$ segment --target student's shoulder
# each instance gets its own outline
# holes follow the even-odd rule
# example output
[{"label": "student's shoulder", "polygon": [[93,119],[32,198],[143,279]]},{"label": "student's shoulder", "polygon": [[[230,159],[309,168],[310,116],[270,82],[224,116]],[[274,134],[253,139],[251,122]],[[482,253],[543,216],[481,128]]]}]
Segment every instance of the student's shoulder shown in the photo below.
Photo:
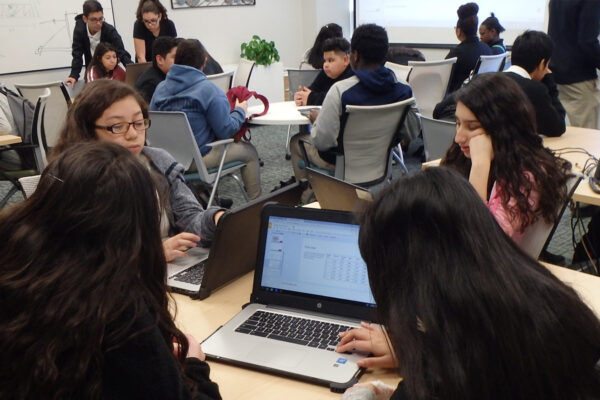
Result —
[{"label": "student's shoulder", "polygon": [[355,75],[353,75],[345,79],[339,81],[333,84],[330,90],[336,90],[341,93],[345,91],[354,86],[360,82],[360,79]]}]

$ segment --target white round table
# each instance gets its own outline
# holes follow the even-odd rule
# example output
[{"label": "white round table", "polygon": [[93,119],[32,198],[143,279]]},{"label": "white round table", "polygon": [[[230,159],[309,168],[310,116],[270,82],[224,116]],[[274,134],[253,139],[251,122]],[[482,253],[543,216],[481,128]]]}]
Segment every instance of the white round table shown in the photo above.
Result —
[{"label": "white round table", "polygon": [[[260,125],[305,125],[310,123],[309,119],[298,111],[298,107],[296,106],[294,101],[287,101],[285,102],[275,102],[269,104],[269,111],[263,116],[251,118],[248,123]],[[247,115],[251,115],[256,113],[260,113],[264,110],[264,106],[262,104],[249,107]]]}]

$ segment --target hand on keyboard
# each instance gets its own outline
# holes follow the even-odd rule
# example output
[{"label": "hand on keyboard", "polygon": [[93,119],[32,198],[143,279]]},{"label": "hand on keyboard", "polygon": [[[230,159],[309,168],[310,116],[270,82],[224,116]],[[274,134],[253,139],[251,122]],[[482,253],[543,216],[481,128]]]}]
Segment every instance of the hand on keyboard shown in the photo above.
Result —
[{"label": "hand on keyboard", "polygon": [[374,356],[365,358],[356,362],[360,367],[369,368],[393,368],[399,366],[389,343],[389,339],[386,334],[379,325],[361,322],[361,328],[353,329],[339,334],[341,339],[336,349],[337,352],[358,351],[374,354]]}]

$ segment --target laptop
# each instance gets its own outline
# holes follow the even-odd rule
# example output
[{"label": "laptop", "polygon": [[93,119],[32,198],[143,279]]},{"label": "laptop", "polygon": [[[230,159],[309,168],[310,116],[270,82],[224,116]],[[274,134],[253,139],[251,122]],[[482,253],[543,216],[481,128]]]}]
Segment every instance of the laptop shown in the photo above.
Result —
[{"label": "laptop", "polygon": [[326,209],[348,211],[358,211],[365,207],[372,199],[372,194],[366,189],[339,179],[311,168],[306,168],[308,181],[321,208]]},{"label": "laptop", "polygon": [[256,269],[250,303],[239,313],[205,340],[201,346],[208,358],[240,366],[266,371],[328,386],[334,391],[342,391],[356,383],[363,370],[355,364],[366,354],[341,354],[334,351],[339,339],[338,333],[359,326],[361,320],[371,321],[375,310],[374,300],[370,290],[366,267],[358,248],[359,227],[349,212],[268,205],[263,209]]},{"label": "laptop", "polygon": [[260,213],[264,204],[268,202],[275,202],[288,205],[295,205],[299,203],[302,190],[298,183],[294,183],[248,203],[240,208],[224,214],[219,221],[210,249],[200,247],[192,248],[187,251],[189,257],[178,258],[167,264],[167,284],[172,290],[189,296],[196,299],[203,299],[209,296],[216,289],[254,269],[258,244],[258,237],[260,222]]},{"label": "laptop", "polygon": [[134,87],[137,80],[140,75],[146,70],[152,66],[152,62],[145,62],[143,63],[135,63],[127,64],[125,68],[126,70],[125,83],[132,87]]}]

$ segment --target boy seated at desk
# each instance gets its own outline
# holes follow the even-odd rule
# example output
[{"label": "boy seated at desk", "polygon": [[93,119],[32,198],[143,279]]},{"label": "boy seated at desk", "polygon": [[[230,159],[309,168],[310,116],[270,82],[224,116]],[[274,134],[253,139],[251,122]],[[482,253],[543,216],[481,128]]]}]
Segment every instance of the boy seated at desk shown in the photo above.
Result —
[{"label": "boy seated at desk", "polygon": [[323,44],[323,55],[324,61],[323,68],[312,83],[308,88],[300,86],[294,96],[294,100],[297,106],[316,105],[322,105],[326,95],[330,88],[337,82],[348,78],[354,75],[349,61],[350,44],[345,38],[341,37],[326,39]]}]

